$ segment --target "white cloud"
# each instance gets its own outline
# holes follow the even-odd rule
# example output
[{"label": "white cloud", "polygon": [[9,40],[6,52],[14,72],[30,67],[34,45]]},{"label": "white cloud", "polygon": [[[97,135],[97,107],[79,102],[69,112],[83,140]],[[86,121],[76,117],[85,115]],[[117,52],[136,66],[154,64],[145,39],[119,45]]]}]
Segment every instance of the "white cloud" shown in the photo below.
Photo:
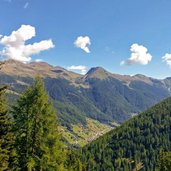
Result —
[{"label": "white cloud", "polygon": [[42,62],[44,60],[42,59],[36,59],[35,62]]},{"label": "white cloud", "polygon": [[76,66],[72,65],[72,66],[66,68],[69,70],[74,71],[78,71],[80,73],[84,75],[84,73],[85,75],[87,71],[87,67],[82,65]]},{"label": "white cloud", "polygon": [[13,31],[10,36],[4,36],[0,38],[0,44],[4,45],[4,47],[1,52],[0,50],[0,55],[5,59],[10,59],[17,60],[23,62],[29,62],[31,61],[31,57],[32,55],[40,53],[42,51],[47,50],[54,47],[54,45],[51,39],[47,40],[45,40],[31,44],[25,44],[26,41],[32,38],[36,35],[36,32],[34,27],[29,25],[22,25],[17,31]]},{"label": "white cloud", "polygon": [[130,51],[132,52],[130,57],[126,60],[121,62],[121,65],[130,65],[135,64],[146,65],[152,60],[152,56],[149,52],[148,54],[148,49],[142,45],[135,44],[134,43],[131,47]]},{"label": "white cloud", "polygon": [[171,69],[171,54],[166,53],[162,58],[165,63],[166,61],[166,63]]},{"label": "white cloud", "polygon": [[25,9],[30,5],[28,4],[30,3],[26,2],[23,7]]},{"label": "white cloud", "polygon": [[79,36],[75,41],[74,43],[77,48],[81,48],[83,50],[87,53],[90,53],[90,51],[88,47],[88,45],[91,45],[91,42],[89,37],[88,36],[82,37],[84,36]]}]

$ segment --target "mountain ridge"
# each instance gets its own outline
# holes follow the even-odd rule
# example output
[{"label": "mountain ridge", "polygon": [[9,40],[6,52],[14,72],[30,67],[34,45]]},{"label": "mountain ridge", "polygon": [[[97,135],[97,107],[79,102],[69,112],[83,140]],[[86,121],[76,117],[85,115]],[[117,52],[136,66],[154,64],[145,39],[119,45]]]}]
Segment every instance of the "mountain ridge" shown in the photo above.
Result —
[{"label": "mountain ridge", "polygon": [[59,118],[60,124],[65,127],[70,131],[73,132],[73,125],[81,125],[86,128],[88,118],[89,119],[96,120],[105,125],[112,126],[114,122],[120,124],[143,111],[167,97],[171,96],[171,78],[160,80],[140,75],[130,76],[126,75],[113,74],[100,67],[93,68],[85,75],[78,74],[67,70],[61,67],[57,66],[56,67],[43,62],[36,62],[25,64],[14,61],[8,61],[2,68],[0,72],[0,80],[1,84],[9,84],[9,89],[7,92],[7,96],[10,103],[14,103],[25,89],[33,83],[34,77],[38,75],[43,77],[46,89],[52,102],[57,110]]},{"label": "mountain ridge", "polygon": [[[37,75],[41,76],[45,79],[58,79],[65,80],[69,86],[73,86],[78,88],[79,90],[76,91],[82,91],[83,89],[87,90],[94,87],[91,86],[100,86],[97,84],[103,85],[100,84],[106,84],[104,88],[105,92],[110,91],[110,88],[113,87],[111,90],[116,91],[122,94],[122,97],[125,93],[125,91],[132,91],[132,93],[141,89],[145,91],[144,86],[148,89],[158,89],[162,89],[162,91],[166,91],[165,93],[163,92],[165,94],[162,98],[166,97],[166,94],[170,95],[171,91],[171,80],[170,78],[160,79],[160,80],[155,78],[149,77],[146,76],[141,74],[137,74],[133,76],[116,74],[111,73],[101,67],[94,67],[89,70],[85,75],[78,74],[61,67],[57,66],[53,66],[45,62],[33,62],[26,64],[16,61],[10,60],[5,63],[0,72],[1,75],[5,75],[8,76],[15,78],[15,79],[20,78],[21,80],[26,78],[30,80],[37,76]],[[150,96],[144,92],[143,92],[142,96]],[[129,101],[128,97],[126,97],[126,101]],[[106,87],[107,88],[108,86],[108,90],[105,90]],[[103,91],[103,90],[102,88],[101,91]],[[115,96],[115,94],[112,95]]]},{"label": "mountain ridge", "polygon": [[[54,66],[45,62],[42,61],[38,62],[34,61],[29,63],[24,63],[14,60],[7,60],[9,61],[4,61],[5,63],[3,67],[2,68],[1,72],[6,72],[10,74],[16,74],[21,75],[20,70],[22,67],[22,71],[29,72],[28,68],[29,69],[33,72],[32,70],[34,70],[38,73],[34,73],[33,76],[35,76],[35,74],[39,74],[43,76],[54,76],[53,75],[52,73],[55,73],[57,77],[58,76],[57,74],[58,72],[55,72],[55,70],[59,70],[59,73],[61,72],[65,72],[71,74],[72,74],[76,77],[75,78],[83,77],[83,78],[89,75],[92,79],[93,77],[93,76],[98,78],[98,75],[103,74],[104,74],[107,76],[104,78],[111,77],[125,81],[138,80],[136,79],[143,81],[147,79],[162,80],[171,79],[171,77],[167,77],[162,79],[152,78],[154,77],[149,77],[145,75],[141,74],[136,74],[132,76],[128,75],[124,75],[120,74],[112,73],[100,66],[90,68],[85,75],[84,75],[71,71],[59,66]],[[48,70],[46,71],[52,72],[51,75],[49,73],[49,75],[45,72],[41,73],[39,72],[44,70]],[[10,67],[11,69],[8,68]],[[37,69],[38,68],[40,69]]]},{"label": "mountain ridge", "polygon": [[[52,78],[58,77],[62,77],[66,78],[71,79],[71,77],[75,78],[79,77],[81,75],[67,70],[61,67],[57,66],[53,66],[45,62],[32,62],[27,64],[20,62],[12,60],[10,60],[5,62],[4,66],[2,66],[1,72],[16,76],[25,76],[34,77],[38,75],[45,77],[54,77]],[[69,76],[70,74],[71,76],[70,78]]]}]

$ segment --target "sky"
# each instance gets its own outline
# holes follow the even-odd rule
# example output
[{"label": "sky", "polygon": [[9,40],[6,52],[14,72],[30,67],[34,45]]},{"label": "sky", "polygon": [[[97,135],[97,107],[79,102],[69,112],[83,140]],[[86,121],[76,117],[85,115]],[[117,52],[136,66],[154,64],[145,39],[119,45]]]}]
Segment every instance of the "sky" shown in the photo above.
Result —
[{"label": "sky", "polygon": [[142,74],[160,79],[171,76],[171,0],[0,0],[0,56],[1,60],[14,59],[26,63],[33,61],[44,61],[55,66],[61,66],[70,70],[84,74],[92,67],[100,66],[113,73],[128,75]]}]

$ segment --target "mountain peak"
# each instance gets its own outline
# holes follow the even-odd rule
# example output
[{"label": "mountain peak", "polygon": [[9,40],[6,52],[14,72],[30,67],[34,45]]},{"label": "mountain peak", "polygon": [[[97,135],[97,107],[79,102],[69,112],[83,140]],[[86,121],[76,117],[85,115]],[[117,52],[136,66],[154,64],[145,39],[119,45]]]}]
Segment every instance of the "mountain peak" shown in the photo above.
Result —
[{"label": "mountain peak", "polygon": [[135,75],[134,76],[134,77],[145,78],[146,78],[148,77],[142,74],[137,74]]},{"label": "mountain peak", "polygon": [[28,65],[32,67],[46,68],[53,68],[53,66],[45,62],[40,61],[42,62],[34,62],[36,61],[29,63]]},{"label": "mountain peak", "polygon": [[94,67],[90,69],[87,73],[87,74],[91,74],[95,72],[107,72],[104,68],[100,67]]},{"label": "mountain peak", "polygon": [[101,67],[94,67],[90,69],[85,76],[87,78],[93,78],[104,79],[110,76],[111,74],[103,68]]}]

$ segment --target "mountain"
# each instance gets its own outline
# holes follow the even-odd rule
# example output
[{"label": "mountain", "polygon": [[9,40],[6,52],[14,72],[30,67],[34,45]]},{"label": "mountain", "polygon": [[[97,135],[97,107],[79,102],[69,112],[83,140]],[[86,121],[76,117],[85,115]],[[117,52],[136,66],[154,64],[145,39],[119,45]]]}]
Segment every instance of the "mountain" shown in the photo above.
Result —
[{"label": "mountain", "polygon": [[[81,75],[67,70],[58,66],[53,66],[43,62],[32,62],[28,64],[24,64],[16,61],[7,61],[4,65],[0,72],[0,83],[10,85],[7,95],[10,103],[15,103],[15,101],[28,86],[32,84],[34,77],[38,75],[43,77],[47,91],[58,112],[60,122],[64,130],[69,130],[72,134],[72,139],[83,138],[83,139],[88,135],[82,136],[82,134],[74,131],[74,127],[79,125],[84,127],[84,130],[91,127],[91,125],[97,121],[104,126],[108,126],[106,130],[110,129],[118,123],[122,123],[133,116],[136,115],[165,98],[171,96],[171,78],[160,80],[145,76],[140,74],[133,76],[113,74],[100,67],[91,68],[86,75]],[[88,124],[89,122],[91,120],[91,124]]]},{"label": "mountain", "polygon": [[82,148],[82,152],[83,156],[82,157],[83,163],[87,163],[85,165],[87,171],[111,171],[116,170],[118,171],[123,170],[127,171],[138,170],[138,166],[143,171],[148,171],[157,170],[159,162],[159,155],[161,150],[167,151],[171,151],[171,97],[152,107],[141,114],[129,120],[119,127],[113,130],[94,141]]},{"label": "mountain", "polygon": [[2,69],[1,73],[12,76],[17,77],[15,76],[22,77],[28,77],[32,78],[38,75],[45,77],[49,77],[53,78],[60,77],[64,78],[68,80],[76,80],[74,79],[80,76],[80,75],[73,72],[70,72],[63,68],[62,67],[49,65],[48,63],[42,62],[32,62],[28,64],[25,64],[14,60],[10,60],[6,62]]}]

